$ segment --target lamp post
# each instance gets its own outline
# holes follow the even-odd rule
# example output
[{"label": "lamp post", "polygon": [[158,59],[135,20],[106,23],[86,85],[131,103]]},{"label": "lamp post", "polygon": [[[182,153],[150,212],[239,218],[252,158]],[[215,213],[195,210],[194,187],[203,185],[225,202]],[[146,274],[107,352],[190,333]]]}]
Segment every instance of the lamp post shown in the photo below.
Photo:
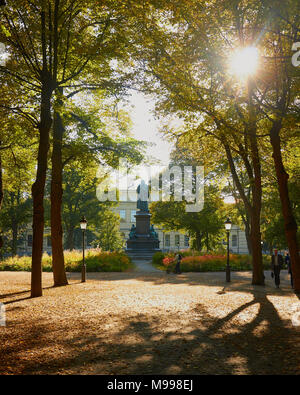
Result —
[{"label": "lamp post", "polygon": [[229,255],[229,236],[232,224],[232,223],[228,217],[224,224],[225,226],[225,227],[227,235],[227,256],[226,273],[226,282],[230,282],[231,281],[230,274]]},{"label": "lamp post", "polygon": [[85,255],[85,231],[87,227],[87,221],[84,215],[80,221],[80,226],[82,230],[83,238],[83,256],[82,273],[81,282],[85,282],[86,280],[86,272]]}]

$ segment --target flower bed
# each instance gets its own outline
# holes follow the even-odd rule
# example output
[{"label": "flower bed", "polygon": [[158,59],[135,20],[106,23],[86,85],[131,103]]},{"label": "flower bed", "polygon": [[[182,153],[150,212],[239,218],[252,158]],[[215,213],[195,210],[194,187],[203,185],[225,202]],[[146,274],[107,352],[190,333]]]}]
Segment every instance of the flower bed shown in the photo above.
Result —
[{"label": "flower bed", "polygon": [[[191,252],[182,254],[181,269],[182,272],[198,272],[221,271],[225,271],[227,260],[227,256],[218,254],[201,254],[198,252],[194,256]],[[230,266],[232,271],[248,271],[252,270],[251,257],[250,255],[230,254]],[[165,254],[161,253],[158,253],[153,256],[153,264],[162,270],[173,271],[176,265],[174,252]],[[263,265],[265,270],[270,269],[269,257],[265,256],[263,258]]]},{"label": "flower bed", "polygon": [[[97,249],[87,250],[85,260],[87,272],[122,272],[131,269],[133,265],[129,257],[125,253],[119,252],[104,252]],[[31,257],[25,256],[22,257],[16,256],[14,257],[8,258],[1,262],[0,263],[0,271],[31,271]],[[65,267],[67,272],[80,272],[82,265],[82,251],[72,250],[74,251],[65,251],[64,255],[65,257]],[[52,257],[45,253],[44,252],[42,260],[42,270],[46,272],[52,272]]]}]

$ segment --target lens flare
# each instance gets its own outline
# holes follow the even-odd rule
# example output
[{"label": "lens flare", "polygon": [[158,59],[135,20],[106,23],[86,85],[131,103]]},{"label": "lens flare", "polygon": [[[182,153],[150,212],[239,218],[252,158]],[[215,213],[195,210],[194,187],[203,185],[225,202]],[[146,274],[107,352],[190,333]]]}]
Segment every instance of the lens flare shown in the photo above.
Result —
[{"label": "lens flare", "polygon": [[229,68],[231,73],[241,78],[244,78],[255,73],[258,65],[259,56],[257,48],[253,47],[246,47],[239,50],[234,53],[231,58]]}]

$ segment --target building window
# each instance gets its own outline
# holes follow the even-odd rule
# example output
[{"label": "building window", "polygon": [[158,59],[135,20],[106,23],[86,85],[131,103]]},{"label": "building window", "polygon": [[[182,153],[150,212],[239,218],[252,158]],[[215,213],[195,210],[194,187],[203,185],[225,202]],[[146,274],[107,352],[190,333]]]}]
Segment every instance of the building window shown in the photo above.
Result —
[{"label": "building window", "polygon": [[131,222],[135,222],[136,221],[135,217],[136,213],[136,210],[131,210]]},{"label": "building window", "polygon": [[29,234],[31,235],[28,235],[27,240],[28,247],[32,247],[33,239],[33,235]]},{"label": "building window", "polygon": [[184,244],[187,248],[189,245],[189,236],[185,235],[184,240]]},{"label": "building window", "polygon": [[232,247],[237,247],[237,235],[232,235]]},{"label": "building window", "polygon": [[171,235],[167,234],[165,236],[165,246],[168,247],[170,246],[170,236]]},{"label": "building window", "polygon": [[126,222],[126,210],[120,210],[119,214],[120,216],[121,222]]},{"label": "building window", "polygon": [[175,244],[177,247],[180,243],[180,235],[176,234],[178,235],[175,235]]}]

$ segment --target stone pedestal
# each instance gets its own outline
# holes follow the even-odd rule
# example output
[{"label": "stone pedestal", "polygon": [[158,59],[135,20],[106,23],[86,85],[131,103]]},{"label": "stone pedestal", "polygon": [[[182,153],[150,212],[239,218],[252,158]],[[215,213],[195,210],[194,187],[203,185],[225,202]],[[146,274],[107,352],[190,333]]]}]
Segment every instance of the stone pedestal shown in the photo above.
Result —
[{"label": "stone pedestal", "polygon": [[136,220],[136,232],[135,237],[127,240],[127,247],[126,252],[131,253],[138,253],[140,254],[144,252],[146,255],[153,254],[159,250],[159,245],[160,241],[152,235],[150,233],[150,222],[151,214],[148,212],[138,211],[135,216]]},{"label": "stone pedestal", "polygon": [[146,212],[137,212],[136,216],[135,214],[136,222],[136,233],[138,237],[142,237],[150,235],[150,220],[151,214]]}]

